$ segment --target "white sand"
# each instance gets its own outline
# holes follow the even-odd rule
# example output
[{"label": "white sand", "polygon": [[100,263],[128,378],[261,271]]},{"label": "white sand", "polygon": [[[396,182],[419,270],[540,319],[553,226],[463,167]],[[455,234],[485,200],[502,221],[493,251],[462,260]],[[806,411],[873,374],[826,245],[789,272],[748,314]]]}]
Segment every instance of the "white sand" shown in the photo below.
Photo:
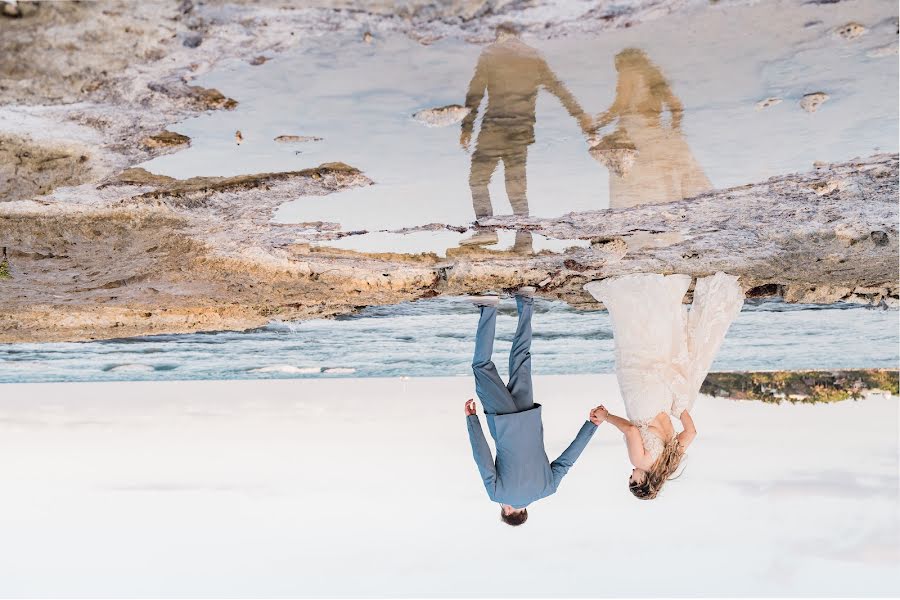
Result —
[{"label": "white sand", "polygon": [[[473,390],[469,377],[445,379],[2,385],[0,393],[0,596],[434,596],[474,596],[895,595],[899,592],[900,518],[898,511],[898,405],[896,397],[818,406],[771,405],[702,398],[695,411],[700,436],[691,449],[686,474],[653,502],[635,501],[625,489],[629,469],[620,433],[604,424],[555,496],[533,504],[529,523],[515,530],[498,522],[498,509],[486,497],[470,453],[461,405]],[[589,408],[601,401],[620,412],[621,406],[612,376],[539,377],[535,394],[543,403],[547,450],[553,459],[575,434]]]}]

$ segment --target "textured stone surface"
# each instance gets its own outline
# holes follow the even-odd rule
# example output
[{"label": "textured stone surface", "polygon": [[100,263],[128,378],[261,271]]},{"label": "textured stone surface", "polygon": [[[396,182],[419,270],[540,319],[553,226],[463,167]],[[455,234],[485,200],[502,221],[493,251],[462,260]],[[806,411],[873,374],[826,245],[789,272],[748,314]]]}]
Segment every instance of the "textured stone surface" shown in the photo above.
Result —
[{"label": "textured stone surface", "polygon": [[[0,283],[0,341],[75,339],[260,326],[275,316],[284,319],[326,316],[350,312],[363,306],[535,284],[541,296],[561,299],[586,308],[599,307],[580,287],[593,279],[641,271],[706,275],[721,269],[739,276],[749,296],[782,295],[787,301],[831,303],[840,300],[897,305],[898,156],[881,155],[712,193],[670,204],[572,214],[555,219],[500,217],[481,220],[481,228],[527,229],[555,238],[591,240],[591,247],[571,249],[566,254],[499,255],[476,247],[460,247],[443,259],[434,255],[366,254],[309,245],[308,241],[336,234],[329,223],[279,225],[269,222],[274,209],[287,199],[371,183],[360,171],[338,163],[298,172],[181,180],[140,176],[136,169],[101,186],[66,188],[39,200],[0,203],[0,236],[8,247],[11,279]],[[839,182],[830,193],[819,195],[815,184],[825,179]]]},{"label": "textured stone surface", "polygon": [[[177,180],[130,167],[190,143],[166,127],[203,111],[234,108],[234,100],[190,82],[231,59],[259,63],[314,36],[346,31],[373,39],[403,33],[425,43],[450,35],[485,42],[501,22],[543,37],[620,28],[680,11],[709,9],[708,1],[646,0],[625,4],[604,0],[575,4],[489,0],[386,2],[314,2],[299,10],[290,2],[109,2],[98,3],[17,3],[17,16],[3,18],[0,54],[11,58],[0,65],[0,246],[7,247],[7,278],[0,282],[0,341],[84,339],[259,326],[275,316],[286,319],[338,315],[368,305],[540,283],[539,295],[597,308],[580,286],[593,279],[634,271],[685,272],[699,277],[721,269],[740,275],[749,296],[780,294],[790,301],[834,302],[841,299],[897,305],[897,155],[880,155],[704,195],[673,204],[576,214],[548,220],[507,217],[484,220],[480,228],[530,229],[551,237],[590,240],[590,248],[526,256],[468,247],[453,249],[444,260],[433,255],[363,254],[315,246],[315,242],[358,234],[324,222],[281,225],[270,222],[276,207],[289,200],[373,183],[355,168],[335,162],[302,171]],[[412,229],[441,229],[443,224]]]}]

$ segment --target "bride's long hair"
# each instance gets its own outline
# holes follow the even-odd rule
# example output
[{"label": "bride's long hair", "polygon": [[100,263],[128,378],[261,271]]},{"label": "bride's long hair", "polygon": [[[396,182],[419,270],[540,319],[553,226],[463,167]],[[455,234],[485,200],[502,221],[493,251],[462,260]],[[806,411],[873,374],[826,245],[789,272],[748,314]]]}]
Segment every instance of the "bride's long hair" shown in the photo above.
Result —
[{"label": "bride's long hair", "polygon": [[666,444],[658,459],[654,463],[647,472],[643,483],[629,482],[629,489],[636,498],[647,500],[656,498],[666,481],[677,478],[672,476],[678,468],[685,456],[685,450],[675,436]]}]

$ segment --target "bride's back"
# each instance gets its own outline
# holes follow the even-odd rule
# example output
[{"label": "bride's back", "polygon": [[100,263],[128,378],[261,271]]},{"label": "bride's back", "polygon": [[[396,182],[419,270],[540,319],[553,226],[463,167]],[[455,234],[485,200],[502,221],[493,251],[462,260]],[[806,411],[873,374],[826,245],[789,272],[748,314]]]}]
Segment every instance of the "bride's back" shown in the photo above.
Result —
[{"label": "bride's back", "polygon": [[675,435],[675,430],[668,413],[660,411],[649,425],[650,429],[665,442],[671,440]]}]

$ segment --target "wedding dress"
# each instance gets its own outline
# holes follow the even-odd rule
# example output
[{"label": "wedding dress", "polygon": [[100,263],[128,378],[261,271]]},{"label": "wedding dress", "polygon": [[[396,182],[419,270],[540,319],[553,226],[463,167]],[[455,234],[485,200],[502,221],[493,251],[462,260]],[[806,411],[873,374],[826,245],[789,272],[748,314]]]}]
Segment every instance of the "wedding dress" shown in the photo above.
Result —
[{"label": "wedding dress", "polygon": [[689,311],[682,301],[690,285],[691,277],[687,275],[634,274],[588,283],[584,287],[593,297],[604,304],[610,313],[615,341],[616,372],[628,419],[639,427],[645,448],[654,459],[660,454],[665,443],[647,427],[660,412],[679,417],[682,411],[692,409],[696,397],[731,323],[740,311],[745,297],[736,277],[718,271],[715,275],[698,279],[694,292],[693,305]]}]

